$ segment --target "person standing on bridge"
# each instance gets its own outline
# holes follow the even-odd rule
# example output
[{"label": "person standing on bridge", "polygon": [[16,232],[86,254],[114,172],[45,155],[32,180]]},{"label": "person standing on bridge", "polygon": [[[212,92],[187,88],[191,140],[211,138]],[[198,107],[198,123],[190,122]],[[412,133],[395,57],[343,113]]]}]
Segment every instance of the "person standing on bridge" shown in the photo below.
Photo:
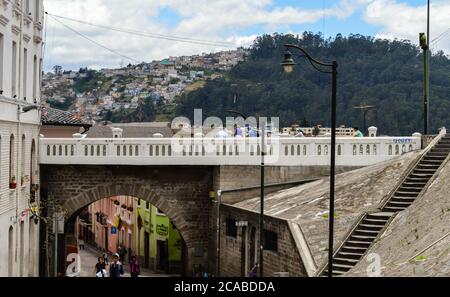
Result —
[{"label": "person standing on bridge", "polygon": [[354,127],[353,130],[354,128],[354,137],[364,137],[363,133],[360,131],[358,127]]},{"label": "person standing on bridge", "polygon": [[234,137],[243,137],[243,133],[241,128],[236,124],[234,126]]},{"label": "person standing on bridge", "polygon": [[317,124],[313,129],[313,133],[312,131],[313,137],[318,137],[320,134],[321,129],[321,125],[319,124]]}]

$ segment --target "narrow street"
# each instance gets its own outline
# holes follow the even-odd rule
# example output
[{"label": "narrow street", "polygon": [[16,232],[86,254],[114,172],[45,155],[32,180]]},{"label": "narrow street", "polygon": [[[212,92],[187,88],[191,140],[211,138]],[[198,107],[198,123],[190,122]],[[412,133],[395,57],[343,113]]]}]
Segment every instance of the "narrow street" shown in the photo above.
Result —
[{"label": "narrow street", "polygon": [[[94,268],[98,258],[102,253],[89,245],[85,245],[85,250],[79,250],[79,254],[81,259],[81,269],[79,277],[95,277],[94,272]],[[151,271],[147,269],[141,269],[141,275],[138,277],[177,277],[178,275],[155,274]],[[123,264],[125,272],[124,277],[131,277],[129,271],[128,263]],[[109,266],[107,266],[106,270],[109,271]]]}]

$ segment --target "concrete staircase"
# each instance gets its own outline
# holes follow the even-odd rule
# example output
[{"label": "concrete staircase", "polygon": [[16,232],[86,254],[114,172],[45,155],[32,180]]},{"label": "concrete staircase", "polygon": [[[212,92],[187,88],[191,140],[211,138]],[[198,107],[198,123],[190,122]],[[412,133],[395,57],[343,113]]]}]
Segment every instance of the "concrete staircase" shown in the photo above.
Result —
[{"label": "concrete staircase", "polygon": [[[389,224],[396,213],[404,210],[412,204],[446,160],[450,153],[450,134],[445,134],[432,148],[425,152],[396,190],[380,209],[380,212],[370,213],[364,214],[333,257],[333,275],[338,276],[347,272],[351,269],[361,260],[375,240],[380,236],[382,232]],[[328,270],[326,266],[319,275],[324,276],[328,275]]]}]

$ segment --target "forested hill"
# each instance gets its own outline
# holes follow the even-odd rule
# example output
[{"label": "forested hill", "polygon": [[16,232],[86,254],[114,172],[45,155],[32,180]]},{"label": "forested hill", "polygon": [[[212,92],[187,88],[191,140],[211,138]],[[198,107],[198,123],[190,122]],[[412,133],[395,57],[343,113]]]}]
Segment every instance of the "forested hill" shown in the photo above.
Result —
[{"label": "forested hill", "polygon": [[[289,75],[283,73],[279,63],[283,60],[284,44],[288,43],[302,45],[313,57],[326,61],[337,60],[339,65],[338,84],[338,124],[362,126],[362,113],[352,107],[363,104],[375,105],[377,109],[367,112],[367,124],[377,126],[381,133],[391,135],[409,135],[414,132],[422,132],[423,122],[423,58],[419,48],[406,41],[387,41],[359,35],[352,35],[345,37],[338,35],[332,39],[324,41],[319,34],[305,32],[302,36],[284,35],[265,35],[256,39],[252,47],[250,56],[246,61],[239,64],[224,78],[208,82],[204,88],[185,94],[178,99],[177,114],[192,117],[194,108],[202,108],[206,116],[230,117],[226,110],[235,109],[249,115],[278,116],[282,126],[298,123],[304,125],[316,124],[329,125],[331,82],[331,75],[318,72],[299,54],[292,52],[298,65],[293,73]],[[443,52],[434,53],[431,62],[431,104],[430,115],[433,132],[443,126],[450,128],[450,59]]]}]

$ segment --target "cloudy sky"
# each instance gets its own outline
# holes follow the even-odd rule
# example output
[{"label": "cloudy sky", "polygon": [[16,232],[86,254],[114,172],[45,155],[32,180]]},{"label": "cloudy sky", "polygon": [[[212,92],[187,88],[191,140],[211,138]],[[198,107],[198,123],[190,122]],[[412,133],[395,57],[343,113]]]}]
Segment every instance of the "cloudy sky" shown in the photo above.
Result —
[{"label": "cloudy sky", "polygon": [[[45,9],[48,13],[65,18],[46,16],[46,29],[45,69],[49,70],[55,64],[61,65],[66,69],[77,69],[85,66],[93,68],[117,67],[138,61],[151,61],[171,56],[196,54],[232,48],[238,46],[248,46],[256,36],[265,33],[300,33],[304,31],[323,32],[326,37],[341,33],[345,35],[356,33],[386,38],[408,39],[415,43],[418,38],[418,33],[426,31],[426,0],[251,0],[58,0],[44,0]],[[450,53],[450,0],[432,0],[431,40],[445,34],[432,46],[436,49],[443,49],[446,53]],[[106,29],[112,27],[123,30],[138,32],[137,35]],[[196,42],[179,42],[179,38],[188,39]],[[165,39],[145,37],[143,35],[154,37],[161,34]],[[67,18],[84,21],[84,25]]]}]

